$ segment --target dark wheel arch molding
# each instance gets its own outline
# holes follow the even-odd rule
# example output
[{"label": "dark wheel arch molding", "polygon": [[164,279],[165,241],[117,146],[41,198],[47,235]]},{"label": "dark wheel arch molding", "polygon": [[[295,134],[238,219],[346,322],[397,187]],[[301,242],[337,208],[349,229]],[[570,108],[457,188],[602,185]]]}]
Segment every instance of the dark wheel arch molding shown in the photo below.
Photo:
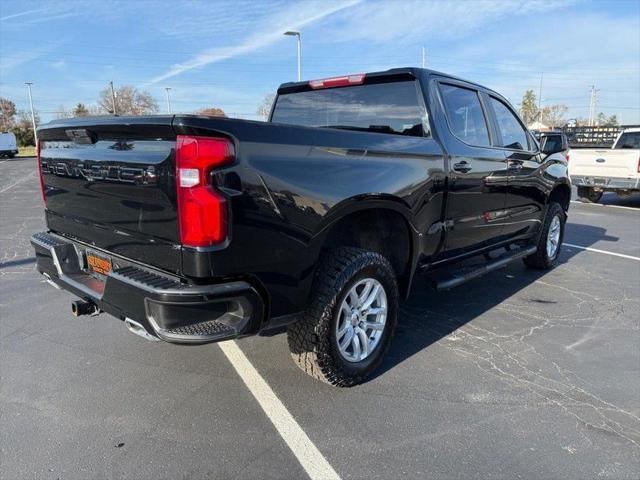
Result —
[{"label": "dark wheel arch molding", "polygon": [[354,219],[361,219],[365,216],[370,215],[381,217],[382,222],[390,222],[394,227],[399,227],[401,221],[404,228],[385,228],[384,231],[392,231],[396,235],[402,236],[406,233],[406,258],[400,260],[392,255],[390,260],[397,272],[401,296],[408,297],[413,277],[417,266],[421,235],[415,224],[414,215],[404,201],[391,195],[362,195],[344,200],[337,204],[326,214],[313,238],[318,256],[323,249],[344,246],[365,248],[385,254],[381,249],[377,249],[371,244],[356,242],[349,235],[343,236],[340,241],[340,234],[336,232]]},{"label": "dark wheel arch molding", "polygon": [[550,204],[552,202],[556,202],[561,205],[564,211],[567,212],[569,208],[571,196],[571,185],[566,182],[559,182],[554,185],[547,198],[547,204]]}]

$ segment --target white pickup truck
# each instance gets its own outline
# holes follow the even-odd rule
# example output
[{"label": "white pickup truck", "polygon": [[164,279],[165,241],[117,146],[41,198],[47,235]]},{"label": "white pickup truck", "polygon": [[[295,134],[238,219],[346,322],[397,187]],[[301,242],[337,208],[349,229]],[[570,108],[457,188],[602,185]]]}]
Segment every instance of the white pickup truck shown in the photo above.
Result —
[{"label": "white pickup truck", "polygon": [[573,186],[577,186],[579,196],[582,200],[590,202],[598,202],[605,191],[614,191],[622,197],[640,191],[640,128],[630,128],[622,131],[610,149],[571,149],[569,153],[569,172]]}]

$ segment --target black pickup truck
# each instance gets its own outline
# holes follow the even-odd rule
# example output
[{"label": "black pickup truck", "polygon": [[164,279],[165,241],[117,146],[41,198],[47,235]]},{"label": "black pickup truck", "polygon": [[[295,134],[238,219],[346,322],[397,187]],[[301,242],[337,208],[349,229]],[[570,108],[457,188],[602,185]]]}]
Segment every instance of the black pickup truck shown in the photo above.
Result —
[{"label": "black pickup truck", "polygon": [[[48,231],[32,235],[39,271],[53,284],[78,296],[71,309],[77,315],[106,312],[124,321],[131,331],[147,339],[183,344],[199,344],[279,331],[286,326],[291,355],[304,372],[334,385],[347,386],[361,382],[377,367],[388,348],[396,326],[399,301],[408,295],[415,272],[449,272],[435,276],[437,289],[448,289],[519,258],[529,267],[550,268],[557,262],[570,198],[570,182],[564,157],[542,150],[503,96],[482,86],[431,70],[405,68],[281,85],[268,122],[186,115],[131,117],[101,117],[58,120],[38,128],[38,160]],[[454,267],[472,256],[483,260],[472,269]]]}]

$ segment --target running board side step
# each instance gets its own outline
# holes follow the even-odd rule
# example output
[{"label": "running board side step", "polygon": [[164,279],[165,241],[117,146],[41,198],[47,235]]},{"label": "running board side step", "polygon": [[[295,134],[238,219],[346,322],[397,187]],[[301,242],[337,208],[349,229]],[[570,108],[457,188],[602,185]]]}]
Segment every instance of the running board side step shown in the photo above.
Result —
[{"label": "running board side step", "polygon": [[509,250],[502,255],[475,269],[467,271],[464,270],[456,272],[450,277],[434,281],[434,288],[438,291],[448,290],[493,271],[506,266],[512,261],[526,257],[536,252],[537,246],[530,246]]}]

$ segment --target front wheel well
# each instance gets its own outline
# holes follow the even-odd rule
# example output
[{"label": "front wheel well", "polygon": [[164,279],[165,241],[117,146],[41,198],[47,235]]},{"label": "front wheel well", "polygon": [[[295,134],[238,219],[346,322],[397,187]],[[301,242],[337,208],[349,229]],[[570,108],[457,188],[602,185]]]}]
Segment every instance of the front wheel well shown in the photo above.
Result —
[{"label": "front wheel well", "polygon": [[351,247],[360,248],[379,253],[389,260],[396,274],[401,291],[403,295],[408,292],[411,275],[411,245],[410,226],[402,214],[392,209],[377,208],[358,211],[344,216],[330,227],[323,244],[323,248]]},{"label": "front wheel well", "polygon": [[569,186],[565,184],[560,184],[553,188],[548,198],[548,203],[552,202],[556,202],[560,204],[565,212],[567,212],[569,208],[570,201],[571,195],[571,190]]}]

